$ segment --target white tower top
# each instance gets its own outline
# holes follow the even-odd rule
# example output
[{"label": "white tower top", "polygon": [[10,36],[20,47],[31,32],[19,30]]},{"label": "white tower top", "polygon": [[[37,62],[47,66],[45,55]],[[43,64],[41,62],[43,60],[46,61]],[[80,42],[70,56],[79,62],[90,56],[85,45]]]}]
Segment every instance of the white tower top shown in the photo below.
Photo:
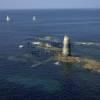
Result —
[{"label": "white tower top", "polygon": [[66,56],[70,55],[70,50],[69,46],[70,44],[70,40],[68,36],[66,34],[64,37],[63,44],[63,48],[62,53],[65,57]]},{"label": "white tower top", "polygon": [[66,34],[64,37],[64,43],[66,43],[69,39],[69,38]]}]

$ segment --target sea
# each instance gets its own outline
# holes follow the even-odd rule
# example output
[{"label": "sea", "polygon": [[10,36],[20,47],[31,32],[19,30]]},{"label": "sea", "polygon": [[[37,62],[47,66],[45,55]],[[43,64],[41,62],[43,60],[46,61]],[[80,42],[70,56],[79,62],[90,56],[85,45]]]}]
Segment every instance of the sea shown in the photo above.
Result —
[{"label": "sea", "polygon": [[[76,64],[62,63],[56,64],[57,61],[54,59],[54,52],[49,51],[42,48],[38,48],[32,45],[31,42],[35,40],[43,39],[47,39],[47,37],[51,37],[52,39],[61,43],[62,45],[63,38],[65,34],[71,39],[72,45],[72,55],[81,57],[82,58],[94,59],[95,60],[100,61],[100,10],[98,9],[48,9],[42,10],[37,9],[35,10],[0,10],[0,100],[100,100],[100,72],[89,71],[85,69],[80,65]],[[6,21],[6,16],[9,16],[10,21]],[[33,20],[33,16],[36,18]]]}]

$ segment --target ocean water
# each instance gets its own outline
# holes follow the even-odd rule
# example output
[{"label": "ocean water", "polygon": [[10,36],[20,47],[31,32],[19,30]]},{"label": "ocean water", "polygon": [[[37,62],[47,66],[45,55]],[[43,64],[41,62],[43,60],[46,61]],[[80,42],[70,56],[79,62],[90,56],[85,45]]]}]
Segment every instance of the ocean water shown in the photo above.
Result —
[{"label": "ocean water", "polygon": [[[43,38],[47,36],[52,36],[52,37],[57,39],[61,42],[62,42],[64,35],[67,34],[71,39],[73,44],[72,47],[72,53],[73,55],[77,55],[81,57],[84,57],[94,59],[100,61],[100,14],[100,10],[93,9],[91,10],[1,10],[0,13],[0,100],[56,100],[100,100],[100,73],[94,72],[90,72],[84,69],[79,65],[75,64],[62,64],[62,63],[58,66],[53,63],[57,62],[53,59],[53,53],[45,50],[34,47],[29,43],[34,40],[35,37],[39,37]],[[74,44],[77,42],[93,42],[95,45],[89,46],[91,45],[80,45]],[[8,22],[5,21],[7,15],[12,19]],[[24,46],[24,48],[20,49],[17,47],[21,44],[25,45]],[[36,20],[34,22],[32,19],[33,16],[36,16]],[[41,63],[40,66],[36,64]],[[47,62],[44,61],[48,60]]]}]

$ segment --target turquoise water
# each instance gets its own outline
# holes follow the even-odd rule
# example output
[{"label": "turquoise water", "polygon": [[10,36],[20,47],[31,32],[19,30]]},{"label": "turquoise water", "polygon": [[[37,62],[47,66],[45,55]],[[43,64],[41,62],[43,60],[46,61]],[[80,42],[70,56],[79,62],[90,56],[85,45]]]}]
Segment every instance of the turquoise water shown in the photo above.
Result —
[{"label": "turquoise water", "polygon": [[[58,66],[53,63],[57,62],[53,59],[46,63],[40,64],[39,66],[31,67],[35,64],[43,62],[48,59],[52,57],[53,57],[53,52],[49,52],[45,50],[35,48],[29,43],[34,40],[34,37],[39,37],[44,38],[45,36],[49,36],[49,35],[57,39],[61,42],[66,31],[68,37],[69,35],[71,39],[73,44],[72,46],[72,53],[73,55],[77,55],[81,57],[85,57],[92,58],[96,60],[100,61],[100,46],[92,45],[94,46],[89,46],[77,45],[73,43],[78,42],[91,42],[100,43],[100,10],[9,10],[7,11],[0,11],[0,100],[52,100],[50,99],[57,100],[73,100],[77,99],[78,100],[99,100],[100,98],[99,93],[100,95],[100,73],[94,72],[90,72],[82,68],[80,65],[76,64],[62,64],[62,63]],[[5,18],[8,14],[9,15],[11,19],[11,21],[6,23]],[[21,44],[25,45],[24,46],[24,48],[20,49],[17,46]],[[36,16],[36,22],[32,21],[32,16]]]}]

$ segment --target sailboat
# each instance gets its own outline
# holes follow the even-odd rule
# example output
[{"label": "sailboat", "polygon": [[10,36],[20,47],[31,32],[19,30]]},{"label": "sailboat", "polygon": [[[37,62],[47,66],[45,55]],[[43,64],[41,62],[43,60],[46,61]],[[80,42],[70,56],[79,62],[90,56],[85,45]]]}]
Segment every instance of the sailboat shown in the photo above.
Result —
[{"label": "sailboat", "polygon": [[36,21],[36,16],[33,16],[33,21]]},{"label": "sailboat", "polygon": [[8,15],[6,18],[7,23],[9,20],[10,22],[10,17]]}]

